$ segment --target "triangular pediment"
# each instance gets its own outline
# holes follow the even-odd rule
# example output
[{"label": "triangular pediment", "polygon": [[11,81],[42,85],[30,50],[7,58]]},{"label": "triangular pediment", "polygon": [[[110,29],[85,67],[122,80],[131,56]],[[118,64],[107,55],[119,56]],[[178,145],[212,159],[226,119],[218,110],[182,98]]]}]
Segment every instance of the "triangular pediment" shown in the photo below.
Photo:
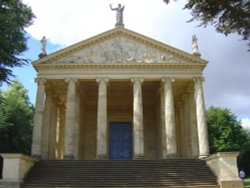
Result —
[{"label": "triangular pediment", "polygon": [[206,64],[206,61],[198,57],[177,49],[165,44],[124,28],[116,28],[103,33],[63,49],[44,57],[32,63],[35,67],[39,64],[102,64],[109,63],[144,63],[157,64],[161,63],[172,64],[179,63],[183,64],[190,63],[202,63]]}]

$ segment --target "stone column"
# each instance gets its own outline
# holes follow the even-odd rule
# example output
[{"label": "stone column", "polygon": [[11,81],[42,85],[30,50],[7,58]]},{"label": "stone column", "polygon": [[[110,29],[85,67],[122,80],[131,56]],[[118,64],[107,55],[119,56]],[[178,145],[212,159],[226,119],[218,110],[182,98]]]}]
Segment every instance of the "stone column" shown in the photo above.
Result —
[{"label": "stone column", "polygon": [[190,110],[188,98],[188,96],[186,93],[182,95],[183,107],[183,114],[184,136],[184,150],[185,156],[186,158],[190,158],[192,157],[191,138],[191,134],[190,117]]},{"label": "stone column", "polygon": [[167,157],[170,158],[176,157],[177,153],[176,136],[175,124],[174,105],[173,93],[172,86],[172,82],[174,82],[174,79],[172,78],[163,78],[162,80],[163,84],[164,94],[165,101],[164,99],[165,113],[165,119],[166,137],[167,153]]},{"label": "stone column", "polygon": [[178,127],[177,134],[176,133],[177,139],[177,151],[178,157],[183,157],[183,143],[184,143],[183,139],[185,135],[183,132],[183,117],[182,102],[179,101],[176,106],[176,110],[175,115],[176,113],[176,123]]},{"label": "stone column", "polygon": [[108,79],[106,78],[99,78],[96,80],[98,84],[98,100],[97,127],[97,142],[96,159],[100,160],[101,159],[107,159],[107,85]]},{"label": "stone column", "polygon": [[65,127],[65,133],[64,152],[64,159],[74,159],[74,144],[73,142],[74,138],[73,138],[75,123],[75,116],[76,90],[76,84],[77,80],[73,78],[68,78],[64,80],[68,83],[67,95],[66,108]]},{"label": "stone column", "polygon": [[166,159],[167,157],[167,153],[166,136],[165,117],[165,103],[164,105],[165,98],[164,94],[163,87],[161,87],[160,92],[160,114],[161,122],[160,120],[161,126],[161,132],[160,130],[161,136],[161,148],[160,146],[161,159]]},{"label": "stone column", "polygon": [[74,143],[75,147],[74,150],[75,156],[76,158],[74,159],[78,160],[79,159],[80,143],[80,120],[79,122],[80,118],[80,96],[78,92],[76,95],[76,115],[75,119],[76,119],[75,123],[74,138]]},{"label": "stone column", "polygon": [[134,78],[131,80],[133,83],[133,96],[134,94],[133,101],[133,150],[134,148],[133,155],[134,159],[143,159],[144,157],[144,143],[143,124],[143,116],[142,91],[141,84],[143,81],[143,79],[141,78]]},{"label": "stone column", "polygon": [[194,91],[189,89],[188,92],[188,99],[189,113],[190,131],[191,150],[191,157],[193,158],[197,158],[199,155],[198,139],[197,132],[197,122],[195,112],[196,112],[195,107],[195,103],[193,95]]},{"label": "stone column", "polygon": [[204,99],[203,90],[202,86],[203,78],[202,78],[196,77],[198,78],[194,78],[195,90],[195,96],[194,94],[196,104],[196,108],[197,124],[198,133],[199,149],[199,157],[201,158],[205,157],[209,155],[208,133],[207,128],[207,127],[205,115],[205,106]]},{"label": "stone column", "polygon": [[50,114],[51,112],[50,121],[50,129],[49,133],[50,131],[49,138],[50,136],[49,143],[49,159],[53,160],[56,159],[56,146],[57,130],[57,116],[58,118],[57,109],[57,99],[53,97],[51,107]]},{"label": "stone column", "polygon": [[41,157],[42,143],[42,134],[43,120],[44,112],[45,94],[45,87],[46,79],[36,79],[36,81],[38,84],[37,94],[36,99],[36,106],[34,118],[33,138],[32,141],[32,149],[31,154],[32,156],[40,158]]},{"label": "stone column", "polygon": [[52,94],[49,90],[48,92],[47,90],[46,95],[45,110],[44,115],[43,128],[43,132],[42,149],[42,159],[49,159],[49,146],[50,124],[51,112],[52,98]]},{"label": "stone column", "polygon": [[64,153],[64,148],[65,132],[65,106],[62,104],[60,104],[59,109],[59,127],[58,144],[58,157],[59,159],[63,159]]}]

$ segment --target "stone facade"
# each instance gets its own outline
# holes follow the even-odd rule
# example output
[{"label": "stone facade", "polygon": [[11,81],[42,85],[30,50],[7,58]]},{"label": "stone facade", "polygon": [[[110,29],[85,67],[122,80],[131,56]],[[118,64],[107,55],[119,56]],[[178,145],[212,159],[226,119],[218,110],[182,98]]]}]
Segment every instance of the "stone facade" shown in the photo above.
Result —
[{"label": "stone facade", "polygon": [[209,155],[202,83],[203,79],[202,72],[208,62],[198,57],[181,51],[131,31],[124,28],[116,28],[44,57],[34,62],[33,66],[38,71],[37,81],[38,85],[32,148],[32,155],[46,159],[109,159],[110,152],[109,143],[109,126],[111,122],[129,122],[132,126],[132,159],[161,159],[177,157],[182,158],[190,158],[205,157]]}]

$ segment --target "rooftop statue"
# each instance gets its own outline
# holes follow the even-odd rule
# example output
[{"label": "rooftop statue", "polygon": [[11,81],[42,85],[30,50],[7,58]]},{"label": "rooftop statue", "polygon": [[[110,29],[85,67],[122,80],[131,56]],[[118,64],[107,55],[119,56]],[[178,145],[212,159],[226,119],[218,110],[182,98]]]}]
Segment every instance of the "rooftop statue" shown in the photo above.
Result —
[{"label": "rooftop statue", "polygon": [[193,35],[192,40],[192,54],[197,56],[201,56],[201,55],[198,48],[198,41],[197,43],[198,40],[196,36],[197,35]]},{"label": "rooftop statue", "polygon": [[39,55],[40,59],[41,58],[47,55],[46,50],[46,45],[47,43],[46,38],[44,35],[43,38],[40,40],[41,44],[41,53]]},{"label": "rooftop statue", "polygon": [[120,4],[118,4],[118,7],[114,8],[113,9],[112,4],[110,4],[111,11],[112,10],[116,11],[116,22],[115,26],[118,27],[124,27],[123,20],[123,13],[125,6],[123,6]]}]

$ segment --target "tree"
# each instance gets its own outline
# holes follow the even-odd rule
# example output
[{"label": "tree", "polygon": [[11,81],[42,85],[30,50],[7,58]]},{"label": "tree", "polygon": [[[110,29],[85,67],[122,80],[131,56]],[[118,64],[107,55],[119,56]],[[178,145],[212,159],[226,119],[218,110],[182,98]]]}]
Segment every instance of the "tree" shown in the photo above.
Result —
[{"label": "tree", "polygon": [[240,151],[247,140],[248,140],[246,132],[241,125],[241,122],[237,120],[237,117],[228,109],[224,108],[214,107],[212,106],[207,110],[206,115],[208,127],[209,137],[210,149],[210,153],[229,151]]},{"label": "tree", "polygon": [[250,172],[250,131],[245,129],[241,125],[241,123],[233,113],[229,109],[216,107],[211,107],[207,110],[206,115],[209,134],[210,153],[222,152],[239,151],[240,153],[238,160],[238,164],[240,168],[244,168],[248,175]]},{"label": "tree", "polygon": [[32,24],[32,19],[33,21],[34,16],[30,7],[24,4],[23,4],[21,0],[1,0],[0,3],[0,83],[5,82],[10,82],[10,78],[13,77],[11,68],[21,66],[26,64],[29,60],[21,58],[22,53],[27,50],[27,40],[26,33],[24,29]]},{"label": "tree", "polygon": [[245,142],[241,150],[240,157],[239,155],[238,162],[239,168],[244,169],[244,170],[249,177],[250,173],[250,131],[248,128],[246,131],[248,139],[247,142]]},{"label": "tree", "polygon": [[0,153],[12,152],[30,154],[30,151],[32,139],[32,132],[33,118],[34,108],[30,103],[28,98],[27,91],[19,82],[15,81],[11,85],[9,90],[0,93],[0,141],[1,139],[0,146]]},{"label": "tree", "polygon": [[[249,51],[250,51],[250,0],[219,0],[221,1],[215,0],[188,0],[184,8],[185,9],[190,9],[191,11],[192,18],[190,21],[196,20],[200,21],[200,26],[206,26],[209,24],[213,25],[217,31],[226,35],[233,33],[237,33],[242,36],[242,39],[248,41]],[[169,3],[170,0],[164,0],[164,2]]]}]

